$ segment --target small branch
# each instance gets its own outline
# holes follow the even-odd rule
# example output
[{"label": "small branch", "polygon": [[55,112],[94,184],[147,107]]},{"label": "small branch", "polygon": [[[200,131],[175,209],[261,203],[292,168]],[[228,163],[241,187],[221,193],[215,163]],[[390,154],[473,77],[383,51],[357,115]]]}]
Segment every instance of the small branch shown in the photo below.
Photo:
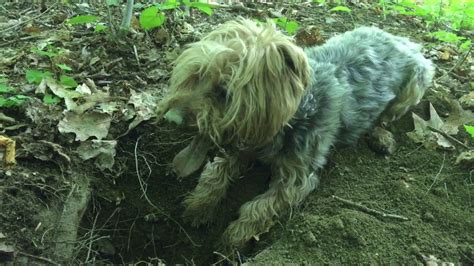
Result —
[{"label": "small branch", "polygon": [[58,263],[52,260],[47,258],[34,255],[26,253],[19,251],[18,254],[24,256],[36,259],[37,260],[38,260],[49,263],[50,264],[57,265]]},{"label": "small branch", "polygon": [[425,193],[426,194],[430,191],[436,182],[444,167],[445,163],[446,152],[445,154],[444,152],[443,156],[443,160],[442,165],[441,165],[439,170],[435,176],[433,181],[429,188],[428,189]]},{"label": "small branch", "polygon": [[450,140],[463,147],[467,149],[471,149],[469,147],[460,141],[443,131],[432,127],[431,126],[427,126],[428,130],[429,128],[430,130],[440,134],[444,137]]},{"label": "small branch", "polygon": [[133,49],[136,61],[137,61],[138,67],[140,70],[141,68],[140,60],[139,58],[138,51],[136,45],[133,45]]},{"label": "small branch", "polygon": [[408,218],[400,215],[392,214],[388,214],[381,211],[375,210],[367,207],[359,203],[356,203],[352,201],[338,197],[338,196],[333,195],[332,197],[337,200],[351,206],[355,207],[360,210],[369,214],[375,215],[384,218],[390,218],[398,220],[407,221],[410,219]]}]

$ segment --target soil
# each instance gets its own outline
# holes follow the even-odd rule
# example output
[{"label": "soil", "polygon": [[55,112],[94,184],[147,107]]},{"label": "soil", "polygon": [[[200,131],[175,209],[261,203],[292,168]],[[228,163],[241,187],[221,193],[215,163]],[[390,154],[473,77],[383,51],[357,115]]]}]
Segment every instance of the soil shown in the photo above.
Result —
[{"label": "soil", "polygon": [[[297,21],[302,29],[311,29],[309,37],[299,34],[298,40],[301,45],[317,44],[334,35],[361,25],[374,25],[393,33],[409,37],[425,45],[425,54],[437,64],[438,71],[435,85],[414,112],[427,119],[430,101],[442,116],[449,117],[452,111],[447,103],[451,99],[456,100],[469,91],[472,63],[471,55],[453,69],[462,58],[461,52],[447,61],[437,58],[442,45],[425,36],[442,26],[433,25],[428,28],[418,18],[388,14],[385,18],[377,7],[350,5],[351,13],[329,12],[330,7],[304,4],[248,4],[243,8],[218,8],[211,17],[194,10],[190,16],[169,15],[164,27],[145,34],[135,26],[131,32],[117,39],[111,35],[93,33],[93,29],[84,27],[66,27],[64,21],[67,17],[88,12],[108,16],[103,6],[49,5],[44,8],[8,2],[0,11],[0,23],[12,19],[42,17],[8,30],[0,29],[0,57],[6,57],[8,51],[22,56],[13,63],[0,65],[0,69],[9,79],[12,86],[23,89],[35,99],[21,107],[4,109],[0,112],[14,118],[19,127],[7,130],[2,127],[2,134],[17,140],[17,166],[0,171],[0,262],[27,263],[165,263],[169,264],[254,263],[263,265],[289,263],[322,264],[425,264],[433,261],[469,265],[474,264],[474,246],[473,171],[455,164],[456,158],[464,148],[458,145],[456,150],[427,149],[413,141],[405,134],[413,129],[413,120],[410,113],[389,127],[397,141],[397,151],[389,156],[383,156],[369,149],[365,137],[356,146],[335,148],[331,153],[328,164],[321,173],[321,184],[306,200],[301,207],[282,217],[272,229],[240,251],[230,255],[218,253],[220,236],[230,221],[236,219],[239,205],[266,190],[270,174],[265,165],[258,165],[233,185],[213,224],[195,229],[181,219],[183,198],[196,184],[199,173],[179,180],[171,170],[170,164],[176,154],[190,142],[193,133],[169,124],[148,120],[128,132],[128,124],[115,115],[107,139],[118,141],[114,167],[109,170],[99,170],[91,160],[83,161],[75,154],[79,144],[71,134],[61,134],[57,128],[64,105],[44,105],[24,77],[25,70],[41,64],[30,53],[31,48],[49,36],[68,35],[55,44],[73,51],[64,60],[81,70],[73,74],[77,80],[91,79],[100,87],[107,87],[113,96],[129,98],[132,90],[160,92],[166,90],[172,59],[183,45],[198,39],[217,25],[240,15],[259,19],[280,14]],[[99,67],[81,60],[85,50],[100,58]],[[472,138],[462,130],[454,137],[469,147],[474,145]],[[112,16],[120,17],[120,9],[112,8]],[[192,28],[187,34],[182,31],[184,26]],[[136,53],[142,62],[138,65]]]}]

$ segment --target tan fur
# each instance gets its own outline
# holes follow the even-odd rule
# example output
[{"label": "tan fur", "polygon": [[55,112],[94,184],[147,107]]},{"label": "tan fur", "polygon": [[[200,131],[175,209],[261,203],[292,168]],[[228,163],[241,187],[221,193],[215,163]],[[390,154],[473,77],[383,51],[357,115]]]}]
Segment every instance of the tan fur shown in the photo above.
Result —
[{"label": "tan fur", "polygon": [[396,97],[389,107],[382,115],[382,123],[388,123],[397,120],[403,116],[408,110],[419,103],[425,92],[425,88],[419,88],[417,80],[411,80],[405,88],[401,90],[400,94]]},{"label": "tan fur", "polygon": [[303,50],[292,43],[290,38],[277,31],[271,23],[266,23],[259,26],[244,19],[226,23],[199,42],[191,44],[176,60],[170,83],[170,94],[160,105],[158,113],[165,114],[171,106],[188,110],[195,115],[194,120],[201,134],[210,136],[215,143],[220,145],[238,139],[242,145],[261,146],[269,142],[275,135],[290,119],[296,111],[309,80],[309,66]]},{"label": "tan fur", "polygon": [[184,202],[186,209],[183,215],[185,218],[190,220],[192,225],[196,226],[208,223],[213,218],[215,209],[216,207],[226,195],[227,190],[234,178],[239,177],[243,166],[239,161],[238,157],[228,157],[216,157],[213,163],[208,163],[205,167],[201,175],[199,183],[195,189],[187,196]]}]

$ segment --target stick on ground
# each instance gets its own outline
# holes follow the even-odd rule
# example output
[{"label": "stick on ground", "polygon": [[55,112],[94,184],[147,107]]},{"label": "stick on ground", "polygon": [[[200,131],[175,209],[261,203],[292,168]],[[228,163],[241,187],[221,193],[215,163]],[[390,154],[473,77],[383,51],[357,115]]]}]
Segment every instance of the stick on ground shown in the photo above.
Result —
[{"label": "stick on ground", "polygon": [[383,213],[384,212],[369,208],[359,203],[354,202],[346,199],[341,198],[337,196],[333,195],[332,197],[337,200],[351,206],[355,207],[360,210],[369,214],[382,217],[383,218],[390,218],[405,221],[410,220],[406,217],[400,215]]}]

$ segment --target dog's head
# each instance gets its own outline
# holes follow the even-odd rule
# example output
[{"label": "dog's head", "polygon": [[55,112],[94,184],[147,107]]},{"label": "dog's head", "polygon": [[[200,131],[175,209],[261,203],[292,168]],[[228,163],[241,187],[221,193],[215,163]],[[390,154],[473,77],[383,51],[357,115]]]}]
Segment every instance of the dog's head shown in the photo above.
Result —
[{"label": "dog's head", "polygon": [[185,51],[177,58],[170,82],[169,93],[159,105],[158,111],[160,116],[172,109],[184,114],[187,120],[192,122],[198,127],[200,134],[207,135],[218,145],[233,142],[237,142],[252,146],[260,146],[269,142],[288,122],[295,113],[309,81],[309,67],[304,51],[293,43],[290,38],[275,29],[273,23],[258,23],[244,19],[224,23],[200,41],[189,45]]}]

